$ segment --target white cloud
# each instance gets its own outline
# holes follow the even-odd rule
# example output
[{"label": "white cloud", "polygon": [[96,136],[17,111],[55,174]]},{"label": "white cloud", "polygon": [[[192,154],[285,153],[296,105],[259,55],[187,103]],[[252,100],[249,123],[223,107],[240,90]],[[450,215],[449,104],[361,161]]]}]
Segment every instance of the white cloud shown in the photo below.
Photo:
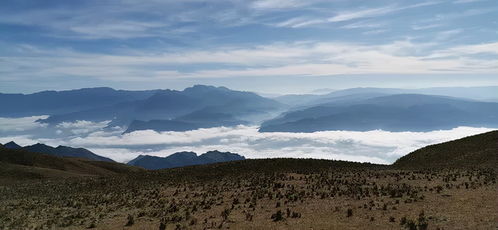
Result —
[{"label": "white cloud", "polygon": [[33,130],[39,128],[46,127],[46,125],[44,124],[39,123],[35,122],[36,120],[41,119],[45,119],[49,116],[30,116],[32,117],[14,118],[6,118],[0,117],[0,135],[1,133],[12,132],[16,132]]},{"label": "white cloud", "polygon": [[80,121],[70,122],[64,122],[57,124],[55,128],[57,128],[58,134],[62,134],[64,129],[67,130],[73,134],[78,135],[85,134],[99,130],[100,130],[106,127],[110,121],[96,122],[87,121],[83,121],[79,120]]},{"label": "white cloud", "polygon": [[[116,159],[128,160],[140,154],[146,154],[160,156],[166,156],[179,151],[194,151],[201,153],[211,150],[229,151],[239,153],[249,158],[288,157],[299,158],[316,158],[374,162],[379,163],[391,163],[396,159],[412,151],[430,144],[438,143],[488,131],[492,129],[480,128],[461,127],[450,130],[427,132],[390,132],[378,130],[364,132],[342,131],[330,131],[310,133],[261,133],[257,131],[258,127],[248,126],[239,126],[230,128],[222,127],[205,129],[183,132],[168,132],[138,131],[120,136],[114,135],[109,135],[104,132],[96,133],[87,137],[70,139],[66,142],[70,144],[92,148],[106,149],[106,156]],[[116,149],[128,149],[122,157]]]},{"label": "white cloud", "polygon": [[[424,146],[485,132],[492,130],[485,128],[460,127],[456,129],[427,132],[391,132],[376,130],[365,132],[343,131],[329,131],[310,133],[287,133],[283,132],[269,133],[259,133],[256,126],[221,127],[181,132],[157,132],[149,130],[138,131],[121,135],[123,130],[119,128],[111,129],[103,128],[103,123],[94,123],[86,121],[80,121],[73,123],[66,123],[53,127],[41,126],[34,130],[27,130],[23,133],[12,134],[6,133],[0,133],[0,144],[13,140],[22,145],[27,145],[39,142],[54,146],[61,145],[87,148],[94,152],[121,162],[126,162],[141,154],[160,156],[167,156],[178,151],[193,151],[200,153],[212,150],[228,151],[238,153],[250,158],[262,158],[283,157],[332,159],[379,163],[391,163],[401,156]],[[84,127],[95,127],[89,133],[83,132],[70,132],[71,128],[78,130]],[[20,118],[12,121],[17,124],[28,118]],[[62,135],[56,133],[61,129],[70,135]],[[34,123],[32,118],[29,123]]]}]

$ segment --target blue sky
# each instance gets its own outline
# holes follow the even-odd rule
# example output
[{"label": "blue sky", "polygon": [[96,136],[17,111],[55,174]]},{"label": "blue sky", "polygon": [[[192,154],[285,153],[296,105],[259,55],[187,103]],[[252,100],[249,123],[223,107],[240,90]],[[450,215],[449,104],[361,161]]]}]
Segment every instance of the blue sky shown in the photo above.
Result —
[{"label": "blue sky", "polygon": [[100,86],[107,86],[123,89],[182,88],[195,84],[222,85],[237,89],[271,93],[292,93],[307,92],[317,88],[337,89],[362,86],[389,87],[469,86],[498,85],[498,6],[495,0],[432,0],[428,1],[376,0],[369,1],[349,0],[223,0],[185,0],[179,1],[161,0],[100,0],[72,1],[2,0],[0,7],[0,92],[31,92],[49,89],[65,89]]}]

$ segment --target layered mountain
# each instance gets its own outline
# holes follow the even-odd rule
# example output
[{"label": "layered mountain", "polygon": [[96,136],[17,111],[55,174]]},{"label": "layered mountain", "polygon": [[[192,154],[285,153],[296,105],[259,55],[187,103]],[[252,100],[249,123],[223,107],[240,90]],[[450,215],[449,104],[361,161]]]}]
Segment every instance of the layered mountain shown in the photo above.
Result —
[{"label": "layered mountain", "polygon": [[134,91],[116,90],[109,88],[101,87],[103,88],[87,88],[75,90],[59,91],[46,91],[30,94],[4,94],[0,93],[0,103],[2,106],[2,110],[0,110],[0,116],[9,117],[14,117],[40,115],[50,115],[70,113],[90,109],[114,105],[120,103],[139,100],[143,100],[155,94],[158,90],[140,91]]},{"label": "layered mountain", "polygon": [[437,87],[431,88],[409,89],[387,88],[373,88],[369,87],[365,88],[353,88],[335,91],[325,94],[320,94],[286,95],[274,98],[275,100],[288,105],[301,107],[304,106],[310,106],[341,101],[360,99],[364,99],[382,96],[400,94],[413,94],[436,95],[453,97],[484,101],[493,102],[498,102],[498,86],[487,86],[485,87]]},{"label": "layered mountain", "polygon": [[417,150],[398,159],[392,166],[399,168],[412,169],[426,168],[429,169],[442,168],[473,167],[481,167],[496,168],[498,165],[498,130],[486,133],[480,134],[452,141],[428,146]]},{"label": "layered mountain", "polygon": [[112,120],[111,125],[129,126],[128,132],[137,130],[150,129],[158,131],[180,131],[219,126],[230,126],[257,122],[271,117],[276,113],[281,112],[284,106],[274,100],[262,97],[254,93],[230,90],[229,88],[197,85],[181,91],[171,90],[164,90],[158,91],[146,99],[122,102],[112,105],[97,107],[76,112],[53,115],[40,121],[51,124],[55,124],[66,121],[86,120],[95,121],[101,121]]},{"label": "layered mountain", "polygon": [[234,153],[215,151],[217,150],[207,152],[198,156],[195,152],[181,152],[175,153],[167,157],[159,157],[155,156],[141,155],[127,163],[128,165],[137,166],[147,169],[155,170],[156,169],[174,168],[186,166],[208,164],[222,162],[236,161],[241,160],[245,160],[245,157]]},{"label": "layered mountain", "polygon": [[34,153],[41,153],[55,156],[64,157],[84,158],[85,159],[97,161],[114,162],[114,161],[110,159],[96,154],[86,149],[82,148],[75,148],[64,146],[53,147],[43,144],[39,143],[32,145],[23,147],[19,145],[12,141],[5,144],[3,148],[10,149],[19,149]]},{"label": "layered mountain", "polygon": [[309,132],[335,130],[366,131],[380,129],[390,131],[426,131],[442,129],[449,129],[461,126],[488,127],[498,127],[498,103],[476,101],[440,96],[409,94],[399,94],[362,99],[327,103],[288,112],[276,118],[263,123],[260,129],[261,132]]}]

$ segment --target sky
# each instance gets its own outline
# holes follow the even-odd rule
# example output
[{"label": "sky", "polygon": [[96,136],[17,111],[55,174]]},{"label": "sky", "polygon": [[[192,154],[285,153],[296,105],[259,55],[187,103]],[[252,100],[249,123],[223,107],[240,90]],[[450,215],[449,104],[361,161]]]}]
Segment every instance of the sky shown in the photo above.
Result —
[{"label": "sky", "polygon": [[498,85],[498,6],[495,0],[374,0],[370,1],[350,0],[158,0],[97,0],[77,1],[55,0],[1,0],[0,8],[0,92],[9,93],[19,92],[26,93],[44,90],[106,86],[122,89],[180,89],[196,84],[218,85],[240,90],[282,94],[306,92],[322,88],[339,89],[363,86],[413,88],[437,86],[473,86]]},{"label": "sky", "polygon": [[55,147],[61,145],[86,148],[99,155],[105,156],[119,162],[127,162],[140,155],[151,155],[164,157],[180,151],[194,151],[199,154],[212,150],[227,151],[240,154],[248,158],[309,158],[342,160],[388,164],[392,163],[400,157],[427,145],[439,143],[481,133],[493,130],[488,128],[466,127],[460,127],[448,130],[437,130],[429,132],[394,132],[375,130],[365,132],[343,131],[329,131],[309,133],[260,133],[257,126],[218,127],[181,132],[156,132],[151,130],[137,131],[121,135],[125,129],[119,127],[105,128],[109,122],[94,122],[86,121],[64,122],[52,127],[36,122],[36,120],[47,116],[34,116],[19,118],[0,118],[0,143],[5,143],[13,141],[23,146],[42,143]]}]

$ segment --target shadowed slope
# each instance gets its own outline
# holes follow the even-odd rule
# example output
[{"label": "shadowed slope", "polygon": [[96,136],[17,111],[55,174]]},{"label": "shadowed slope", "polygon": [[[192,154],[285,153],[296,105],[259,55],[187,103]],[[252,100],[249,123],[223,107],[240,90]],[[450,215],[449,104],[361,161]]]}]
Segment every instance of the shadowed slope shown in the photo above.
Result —
[{"label": "shadowed slope", "polygon": [[393,165],[398,168],[421,168],[458,167],[489,167],[496,168],[498,164],[498,131],[493,131],[464,138],[439,144],[431,145],[420,149],[398,159]]},{"label": "shadowed slope", "polygon": [[59,178],[64,178],[78,176],[108,176],[126,173],[139,172],[144,170],[142,169],[114,162],[94,161],[80,158],[62,157],[30,152],[22,149],[9,149],[0,147],[0,180],[10,180],[14,181],[26,179]]}]

